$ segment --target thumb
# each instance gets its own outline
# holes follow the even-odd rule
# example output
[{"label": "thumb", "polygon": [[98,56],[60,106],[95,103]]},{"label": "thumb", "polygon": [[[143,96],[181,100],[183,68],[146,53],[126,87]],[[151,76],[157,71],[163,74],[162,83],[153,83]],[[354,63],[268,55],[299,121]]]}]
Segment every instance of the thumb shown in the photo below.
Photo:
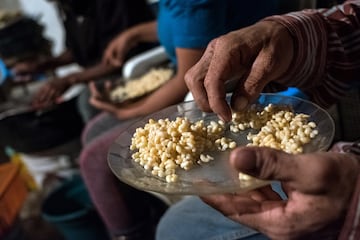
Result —
[{"label": "thumb", "polygon": [[237,170],[261,179],[268,180],[277,180],[287,184],[291,188],[296,189],[304,193],[317,193],[327,191],[329,186],[336,185],[341,181],[342,171],[347,171],[351,172],[351,169],[355,169],[352,162],[343,154],[336,154],[328,152],[320,152],[305,154],[289,154],[279,150],[263,147],[245,147],[232,150],[230,157],[230,164]]},{"label": "thumb", "polygon": [[261,179],[268,180],[275,180],[286,181],[293,180],[296,173],[298,167],[297,163],[294,159],[296,155],[291,155],[279,150],[263,147],[241,147],[233,150],[230,155],[230,164],[237,170]]}]

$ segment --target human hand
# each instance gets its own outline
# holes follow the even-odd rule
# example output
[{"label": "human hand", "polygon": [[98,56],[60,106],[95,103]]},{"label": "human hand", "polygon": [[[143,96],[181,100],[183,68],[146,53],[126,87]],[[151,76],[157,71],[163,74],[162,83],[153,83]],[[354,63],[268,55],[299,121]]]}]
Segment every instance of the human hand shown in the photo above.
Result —
[{"label": "human hand", "polygon": [[185,76],[185,80],[187,85],[199,107],[206,112],[212,111],[219,115],[219,117],[226,121],[231,121],[231,110],[226,101],[226,94],[225,83],[230,80],[235,82],[236,86],[232,89],[233,93],[231,103],[232,107],[236,110],[242,110],[251,102],[257,98],[267,83],[275,81],[284,75],[288,69],[293,57],[293,41],[291,36],[287,29],[278,23],[270,21],[262,21],[249,27],[234,31],[213,40],[209,44],[204,54],[198,63],[189,70]]},{"label": "human hand", "polygon": [[13,78],[15,82],[27,82],[32,80],[33,79],[33,75],[39,72],[39,66],[38,61],[34,60],[35,61],[25,61],[16,63],[11,69],[11,73],[12,72],[14,76]]},{"label": "human hand", "polygon": [[32,104],[34,107],[39,109],[47,107],[52,105],[56,103],[60,103],[62,100],[61,96],[70,86],[71,85],[67,79],[65,78],[56,78],[49,80],[43,84],[43,85],[37,92],[34,96],[32,100]]},{"label": "human hand", "polygon": [[130,31],[125,31],[113,39],[109,44],[105,50],[103,56],[103,63],[114,66],[114,67],[118,67],[122,66],[125,60],[125,57],[128,52],[137,44],[133,39],[133,37]]},{"label": "human hand", "polygon": [[126,119],[127,117],[127,111],[125,106],[122,106],[122,107],[118,104],[111,101],[109,97],[110,93],[113,88],[112,83],[109,81],[105,81],[101,91],[99,90],[95,83],[90,81],[89,86],[89,87],[91,95],[89,100],[90,104],[100,110],[105,111],[115,116],[119,119]]},{"label": "human hand", "polygon": [[292,155],[275,149],[255,147],[242,147],[232,151],[230,157],[230,163],[237,170],[262,179],[281,181],[284,190],[288,197],[288,200],[281,200],[268,187],[241,194],[226,194],[201,197],[204,201],[221,212],[226,216],[233,220],[253,228],[273,239],[312,239],[324,239],[319,236],[338,234],[343,219],[349,206],[359,172],[359,164],[356,155],[330,152],[322,152],[307,154]]},{"label": "human hand", "polygon": [[32,61],[24,61],[16,63],[12,68],[12,70],[14,73],[21,74],[33,74],[38,72],[39,62],[35,60],[30,60]]}]

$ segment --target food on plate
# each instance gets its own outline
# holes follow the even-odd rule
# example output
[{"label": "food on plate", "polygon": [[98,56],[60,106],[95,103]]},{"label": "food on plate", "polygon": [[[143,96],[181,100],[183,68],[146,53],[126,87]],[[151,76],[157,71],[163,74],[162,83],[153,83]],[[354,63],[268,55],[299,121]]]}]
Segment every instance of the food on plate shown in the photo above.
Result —
[{"label": "food on plate", "polygon": [[154,68],[150,70],[150,71],[138,78],[130,79],[123,85],[120,85],[114,88],[110,93],[110,99],[114,102],[121,102],[139,97],[140,97],[153,91],[159,87],[171,78],[174,72],[172,68]]},{"label": "food on plate", "polygon": [[295,113],[290,106],[269,104],[262,109],[259,109],[254,105],[246,111],[239,113],[233,113],[232,118],[232,124],[229,129],[233,132],[236,132],[250,128],[257,130],[259,130],[258,133],[254,134],[250,132],[247,137],[251,143],[247,144],[250,146],[265,146],[283,150],[288,153],[303,153],[303,146],[311,141],[318,133],[315,122],[309,121],[309,115],[301,113]]},{"label": "food on plate", "polygon": [[[218,151],[226,151],[237,146],[236,139],[236,135],[245,130],[250,129],[258,132],[256,133],[250,131],[247,136],[249,146],[265,146],[283,150],[283,151],[294,154],[303,152],[303,145],[310,142],[318,133],[315,122],[309,121],[309,115],[301,113],[296,113],[287,105],[277,105],[269,104],[263,108],[255,104],[243,112],[233,112],[232,119],[229,129],[233,135],[234,139],[225,136],[227,131],[225,123],[220,120],[207,122],[200,120],[192,122],[186,117],[178,117],[174,120],[164,119],[155,120],[151,118],[144,127],[137,128],[131,140],[130,150],[133,150],[132,159],[154,175],[166,179],[167,182],[175,182],[178,180],[177,169],[191,170],[194,166],[205,164],[215,159],[209,152]],[[239,174],[239,180],[248,180],[250,177],[244,174]]]},{"label": "food on plate", "polygon": [[148,123],[142,128],[137,128],[133,136],[130,150],[138,150],[132,154],[132,158],[147,170],[151,170],[151,173],[160,177],[165,177],[167,182],[175,182],[178,177],[176,173],[176,168],[181,168],[185,170],[189,170],[196,164],[204,164],[214,159],[209,154],[202,154],[205,152],[212,151],[217,149],[223,151],[227,149],[236,147],[236,143],[232,140],[223,136],[225,128],[222,121],[217,122],[213,121],[207,124],[202,120],[191,123],[187,117],[178,117],[173,121],[166,119],[161,119],[157,121],[150,119]]}]

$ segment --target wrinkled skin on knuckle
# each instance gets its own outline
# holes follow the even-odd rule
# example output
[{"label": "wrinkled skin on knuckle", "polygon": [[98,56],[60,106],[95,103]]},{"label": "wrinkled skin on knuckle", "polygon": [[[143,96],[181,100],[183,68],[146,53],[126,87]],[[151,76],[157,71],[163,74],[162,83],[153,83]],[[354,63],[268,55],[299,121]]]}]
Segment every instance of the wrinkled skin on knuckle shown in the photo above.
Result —
[{"label": "wrinkled skin on knuckle", "polygon": [[274,44],[269,45],[269,50],[274,59],[273,60],[274,65],[272,69],[275,71],[275,77],[278,78],[282,77],[288,70],[292,61],[294,52],[292,39],[291,40],[287,31],[288,30],[282,29],[280,34],[274,34],[271,39]]},{"label": "wrinkled skin on knuckle", "polygon": [[214,83],[207,78],[205,78],[203,84],[206,90],[207,89],[208,89],[212,87]]},{"label": "wrinkled skin on knuckle", "polygon": [[328,189],[324,186],[327,186],[327,184],[331,184],[335,183],[339,180],[340,176],[338,169],[340,166],[335,162],[331,161],[327,161],[327,159],[323,159],[324,163],[318,162],[314,163],[314,164],[310,172],[311,176],[312,175],[311,179],[313,179],[313,187],[318,191],[322,192],[326,192]]},{"label": "wrinkled skin on knuckle", "polygon": [[231,74],[228,80],[236,78],[241,78],[244,73],[248,71],[247,69],[250,69],[243,63],[245,62],[241,59],[243,55],[240,51],[240,55],[239,52],[240,50],[235,49],[237,48],[233,48],[229,51],[229,55],[230,59],[228,62],[228,66],[227,64],[228,69],[227,71]]},{"label": "wrinkled skin on knuckle", "polygon": [[[262,162],[263,166],[262,167],[258,167],[256,168],[261,170],[255,174],[257,174],[259,178],[264,179],[273,179],[277,177],[277,173],[282,170],[280,170],[280,165],[278,162],[278,157],[274,151],[265,151],[264,155],[261,156],[259,156],[255,159],[257,159],[257,166],[261,165],[258,162],[265,154],[267,161]],[[256,154],[259,154],[257,151]]]},{"label": "wrinkled skin on knuckle", "polygon": [[[326,193],[332,190],[336,194],[337,189],[330,187],[333,186],[339,186],[338,191],[342,192],[348,188],[355,180],[355,176],[357,175],[357,171],[356,167],[351,164],[347,159],[339,160],[326,157],[326,155],[319,154],[319,158],[322,161],[313,161],[309,163],[309,167],[304,166],[304,170],[309,177],[303,179],[307,182],[310,192],[313,191],[320,193]],[[344,158],[345,156],[339,156]]]},{"label": "wrinkled skin on knuckle", "polygon": [[257,48],[258,42],[251,39],[244,38],[243,36],[246,36],[246,31],[243,33],[230,33],[229,35],[228,42],[225,42],[229,49],[229,54],[233,60],[232,64],[234,68],[239,67],[239,65],[246,66],[244,67],[250,68],[257,55]]},{"label": "wrinkled skin on knuckle", "polygon": [[[286,221],[285,225],[281,225],[281,233],[277,233],[279,237],[275,238],[277,239],[336,239],[336,233],[334,236],[333,234],[340,229],[341,224],[337,227],[336,222],[344,216],[337,211],[333,205],[333,201],[326,203],[313,199],[315,200],[304,203],[309,205],[305,207],[305,211],[290,212]],[[330,236],[330,235],[334,237],[330,238],[324,237],[322,236]]]},{"label": "wrinkled skin on knuckle", "polygon": [[[254,96],[258,94],[263,90],[263,86],[264,84],[258,81],[258,78],[249,78],[249,77],[245,80],[244,85],[244,90],[247,94],[249,96]],[[257,70],[252,70],[252,74],[254,74],[259,75],[255,73],[258,71]],[[251,99],[249,100],[253,100],[255,99]]]},{"label": "wrinkled skin on knuckle", "polygon": [[269,49],[263,49],[258,55],[256,60],[252,66],[251,72],[252,76],[246,80],[245,87],[248,92],[252,95],[256,94],[261,92],[266,85],[277,78],[282,74],[281,70],[281,62],[279,62],[276,55],[272,54]]},{"label": "wrinkled skin on knuckle", "polygon": [[196,77],[198,75],[194,73],[194,69],[192,68],[185,74],[184,79],[186,84],[189,90],[190,89],[191,89],[194,84],[195,81],[202,81],[201,79]]},{"label": "wrinkled skin on knuckle", "polygon": [[276,53],[276,50],[271,47],[264,50],[264,54],[262,55],[264,59],[263,61],[264,63],[263,67],[265,75],[270,75],[272,78],[268,80],[274,80],[274,78],[277,78],[282,73],[281,69],[283,64],[281,57]]},{"label": "wrinkled skin on knuckle", "polygon": [[283,77],[284,74],[288,71],[291,61],[291,59],[289,58],[284,58],[283,56],[279,55],[279,53],[278,49],[271,48],[271,49],[267,50],[269,51],[268,55],[271,56],[268,60],[268,63],[266,71],[270,74],[271,73],[272,78],[269,80],[273,81],[276,81],[278,78]]}]

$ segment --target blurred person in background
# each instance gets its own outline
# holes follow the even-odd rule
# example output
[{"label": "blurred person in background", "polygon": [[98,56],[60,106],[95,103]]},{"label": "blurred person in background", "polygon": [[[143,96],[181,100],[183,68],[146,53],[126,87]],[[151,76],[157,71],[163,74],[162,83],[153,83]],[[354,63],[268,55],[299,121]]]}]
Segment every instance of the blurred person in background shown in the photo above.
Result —
[{"label": "blurred person in background", "polygon": [[[78,63],[82,68],[79,72],[71,73],[62,77],[54,77],[45,81],[42,87],[35,93],[32,103],[36,108],[44,108],[55,103],[62,101],[61,97],[65,91],[75,84],[86,83],[91,81],[108,77],[112,75],[116,76],[120,76],[121,65],[115,66],[103,64],[101,60],[104,51],[108,44],[115,36],[128,28],[140,23],[149,21],[154,19],[155,15],[152,9],[149,5],[146,0],[133,0],[129,1],[123,0],[48,0],[55,3],[64,27],[66,48],[62,53],[54,57],[18,62],[12,69],[15,75],[15,81],[28,81],[32,79],[35,74],[54,70],[59,67],[74,63]],[[88,104],[90,93],[85,89],[78,99],[79,106],[79,110],[85,122],[99,112],[95,109]],[[154,46],[144,44],[132,49],[124,58],[127,58]]]}]

